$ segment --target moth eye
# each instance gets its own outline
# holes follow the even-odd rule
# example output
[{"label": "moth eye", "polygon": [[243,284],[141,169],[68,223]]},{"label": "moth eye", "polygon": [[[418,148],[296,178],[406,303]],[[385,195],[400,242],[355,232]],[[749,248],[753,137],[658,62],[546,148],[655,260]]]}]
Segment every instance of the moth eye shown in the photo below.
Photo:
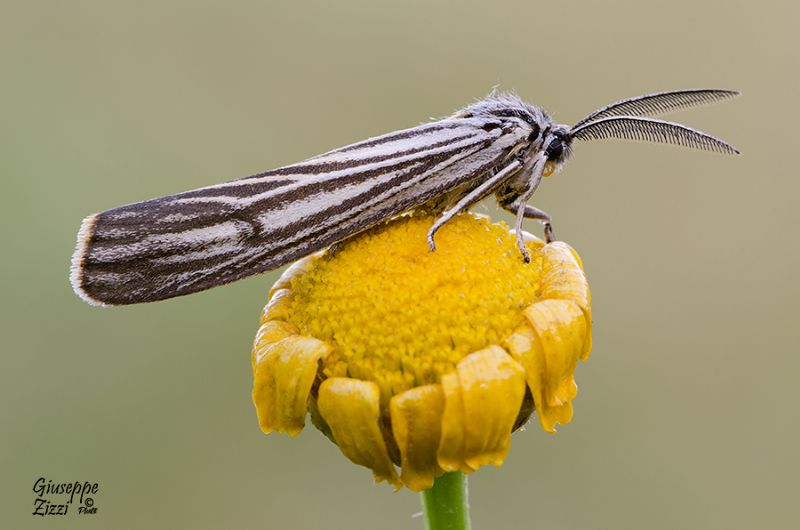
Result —
[{"label": "moth eye", "polygon": [[532,130],[528,137],[527,141],[531,142],[535,140],[539,137],[540,129],[540,128],[536,123],[532,124]]},{"label": "moth eye", "polygon": [[542,174],[544,177],[548,177],[552,175],[554,172],[556,167],[554,163],[548,160],[545,164]]},{"label": "moth eye", "polygon": [[547,158],[551,160],[559,158],[563,152],[563,145],[560,139],[556,138],[550,142],[545,151]]}]

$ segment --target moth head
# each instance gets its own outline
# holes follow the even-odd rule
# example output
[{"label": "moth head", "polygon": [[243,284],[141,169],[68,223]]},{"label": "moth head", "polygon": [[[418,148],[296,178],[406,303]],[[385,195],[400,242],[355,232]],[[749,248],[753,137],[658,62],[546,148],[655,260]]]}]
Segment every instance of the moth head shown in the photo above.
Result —
[{"label": "moth head", "polygon": [[569,157],[572,151],[572,136],[568,127],[563,125],[555,125],[551,130],[546,130],[542,144],[546,160],[542,175],[547,177],[560,170],[563,164]]}]

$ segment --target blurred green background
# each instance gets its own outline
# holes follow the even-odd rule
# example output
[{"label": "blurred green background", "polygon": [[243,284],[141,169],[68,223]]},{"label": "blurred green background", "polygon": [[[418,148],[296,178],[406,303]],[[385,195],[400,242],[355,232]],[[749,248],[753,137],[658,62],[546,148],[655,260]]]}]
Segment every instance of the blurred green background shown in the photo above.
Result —
[{"label": "blurred green background", "polygon": [[[474,528],[725,529],[784,528],[796,525],[800,435],[796,376],[800,363],[797,334],[800,257],[797,168],[798,6],[789,2],[255,2],[3,1],[0,5],[0,170],[2,174],[2,350],[0,370],[0,528],[141,528],[422,529],[417,495],[372,484],[369,471],[352,465],[313,427],[297,438],[261,434],[250,399],[250,345],[273,273],[193,296],[149,305],[110,309],[91,308],[74,296],[66,279],[76,231],[84,215],[119,205],[218,182],[296,161],[340,145],[447,114],[498,85],[548,109],[558,121],[570,123],[614,99],[665,89],[709,86],[741,89],[743,97],[720,106],[682,113],[675,119],[719,135],[742,149],[743,157],[724,157],[671,147],[620,142],[581,143],[563,172],[544,183],[534,202],[554,215],[558,235],[580,250],[594,291],[595,347],[590,361],[579,366],[575,419],[553,436],[535,426],[515,435],[505,467],[484,469],[470,477]],[[95,516],[34,517],[32,484],[37,477],[100,482]],[[477,209],[508,219],[490,203]]]}]

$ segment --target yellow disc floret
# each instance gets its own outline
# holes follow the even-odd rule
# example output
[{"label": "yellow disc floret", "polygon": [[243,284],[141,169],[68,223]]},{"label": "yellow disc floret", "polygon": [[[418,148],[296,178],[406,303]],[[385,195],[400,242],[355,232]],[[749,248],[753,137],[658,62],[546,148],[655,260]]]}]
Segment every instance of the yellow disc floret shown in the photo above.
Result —
[{"label": "yellow disc floret", "polygon": [[491,344],[500,344],[523,320],[522,310],[536,300],[541,275],[542,255],[534,251],[531,264],[525,264],[507,228],[470,216],[457,216],[436,235],[437,251],[430,252],[425,236],[432,223],[430,218],[405,217],[389,225],[384,225],[341,249],[333,258],[319,259],[311,271],[292,280],[293,302],[288,318],[304,333],[331,344],[333,352],[325,364],[325,376],[351,377],[376,382],[380,387],[382,404],[386,404],[391,396],[416,386],[439,382],[441,375],[453,371],[457,362],[470,353]]}]

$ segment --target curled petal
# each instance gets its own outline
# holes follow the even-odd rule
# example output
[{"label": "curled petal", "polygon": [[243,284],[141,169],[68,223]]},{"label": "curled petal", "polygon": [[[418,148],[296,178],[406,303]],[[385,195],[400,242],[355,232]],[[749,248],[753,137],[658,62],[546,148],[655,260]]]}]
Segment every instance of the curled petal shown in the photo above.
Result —
[{"label": "curled petal", "polygon": [[444,473],[437,461],[437,455],[441,434],[442,415],[444,407],[444,397],[441,385],[433,384],[413,388],[392,397],[390,404],[391,422],[395,440],[400,452],[403,483],[411,490],[420,491],[431,487],[435,477]]},{"label": "curled petal", "polygon": [[309,269],[322,253],[319,252],[300,259],[290,265],[273,285],[269,292],[268,298],[272,298],[277,291],[283,289],[290,289],[291,285],[292,279],[303,274],[309,270]]},{"label": "curled petal", "polygon": [[582,311],[574,302],[563,300],[545,300],[537,303],[525,310],[524,314],[537,334],[547,368],[546,372],[547,402],[549,406],[557,406],[575,397],[577,390],[573,376],[586,334],[585,320]]},{"label": "curled petal", "polygon": [[273,320],[262,323],[253,342],[252,359],[252,368],[255,370],[256,363],[269,349],[272,345],[289,336],[299,334],[296,326],[286,322],[278,320]]},{"label": "curled petal", "polygon": [[531,390],[542,429],[553,433],[555,425],[569,422],[572,417],[572,401],[578,391],[573,376],[577,362],[583,351],[588,331],[584,314],[577,304],[568,300],[543,300],[526,309],[524,313],[529,325],[521,326],[505,342],[512,356],[524,366],[528,385]]},{"label": "curled petal", "polygon": [[502,465],[510,446],[510,436],[525,393],[525,376],[523,367],[498,346],[492,346],[465,356],[457,365],[455,372],[443,375],[441,381],[445,398],[442,425],[442,435],[438,450],[439,465],[445,470],[471,472],[486,464]]},{"label": "curled petal", "polygon": [[264,309],[260,318],[260,324],[273,320],[290,320],[293,292],[287,288],[275,290],[274,291]]},{"label": "curled petal", "polygon": [[570,300],[576,303],[583,312],[588,329],[582,349],[581,360],[587,360],[591,350],[591,295],[588,282],[584,273],[580,259],[575,251],[568,244],[561,242],[554,242],[543,247],[544,258],[541,294],[541,299],[551,299]]},{"label": "curled petal", "polygon": [[266,433],[273,431],[286,432],[291,435],[299,434],[304,425],[308,398],[317,373],[319,360],[330,352],[330,347],[325,343],[314,338],[296,335],[290,335],[272,344],[268,344],[254,355],[255,359],[253,398],[256,407],[261,428]]},{"label": "curled petal", "polygon": [[398,488],[402,485],[391,460],[379,425],[380,409],[380,391],[377,383],[340,377],[326,379],[320,386],[317,402],[319,412],[329,427],[337,444],[341,450],[352,462],[369,468],[373,471],[376,481],[387,481]]}]

